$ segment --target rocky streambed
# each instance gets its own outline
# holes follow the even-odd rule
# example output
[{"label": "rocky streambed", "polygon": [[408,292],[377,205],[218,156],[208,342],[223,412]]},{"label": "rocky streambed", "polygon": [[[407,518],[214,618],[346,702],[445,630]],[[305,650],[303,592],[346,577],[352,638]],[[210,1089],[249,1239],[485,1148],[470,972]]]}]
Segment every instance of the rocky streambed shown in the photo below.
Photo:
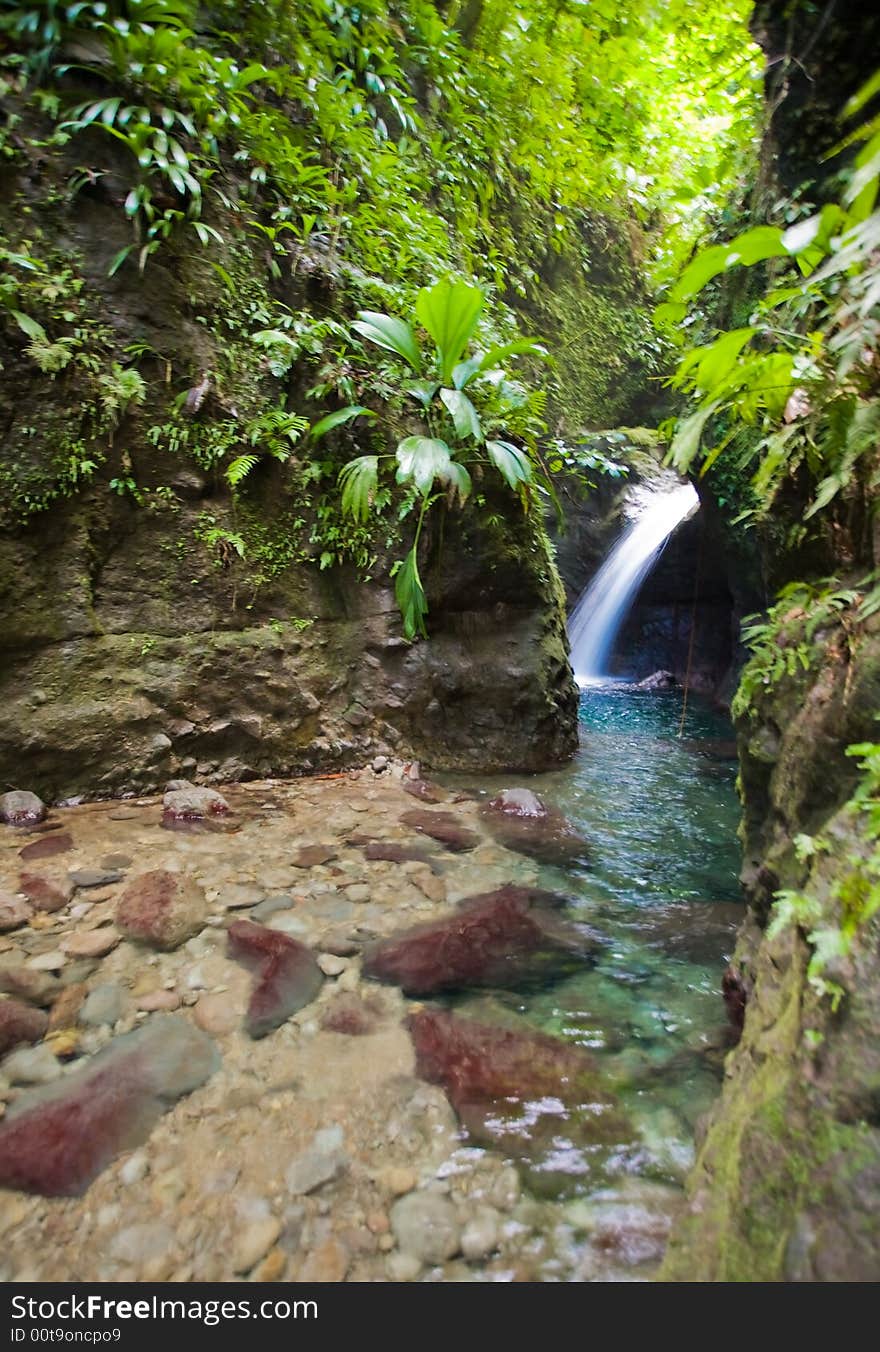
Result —
[{"label": "rocky streambed", "polygon": [[0,826],[0,1272],[11,1281],[227,1281],[592,1280],[651,1276],[682,1198],[683,1160],[659,1152],[591,1052],[524,1019],[520,991],[545,991],[592,966],[614,943],[548,884],[588,850],[564,817],[522,789],[489,796],[436,788],[410,768],[380,760],[360,772],[306,780],[241,784],[218,793],[175,784],[161,797],[59,808],[42,821]]}]

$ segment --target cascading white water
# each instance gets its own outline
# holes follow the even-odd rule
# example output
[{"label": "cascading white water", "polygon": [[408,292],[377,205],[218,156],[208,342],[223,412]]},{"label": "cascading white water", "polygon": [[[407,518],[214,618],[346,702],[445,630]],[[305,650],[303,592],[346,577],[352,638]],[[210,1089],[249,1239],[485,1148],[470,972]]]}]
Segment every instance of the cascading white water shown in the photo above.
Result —
[{"label": "cascading white water", "polygon": [[581,595],[569,618],[568,627],[573,668],[579,685],[588,685],[601,679],[616,636],[639,587],[676,527],[694,512],[700,503],[691,483],[652,492],[640,514],[620,539],[599,571]]}]

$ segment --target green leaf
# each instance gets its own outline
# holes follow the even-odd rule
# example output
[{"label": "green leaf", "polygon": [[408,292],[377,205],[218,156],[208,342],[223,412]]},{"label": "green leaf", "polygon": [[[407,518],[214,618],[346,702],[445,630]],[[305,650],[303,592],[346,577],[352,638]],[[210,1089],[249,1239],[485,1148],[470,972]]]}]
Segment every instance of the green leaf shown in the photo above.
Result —
[{"label": "green leaf", "polygon": [[341,505],[343,511],[358,521],[367,522],[377,486],[378,456],[362,456],[351,461],[342,468],[339,475],[339,482],[342,487]]},{"label": "green leaf", "polygon": [[706,423],[719,406],[719,401],[715,400],[700,408],[693,414],[679,423],[667,457],[671,465],[682,474],[689,469],[699,450],[700,442]]},{"label": "green leaf", "polygon": [[459,503],[463,506],[472,491],[472,484],[471,477],[465,466],[455,461],[451,461],[449,466],[447,482],[451,499],[457,496]]},{"label": "green leaf", "polygon": [[477,440],[482,440],[482,430],[476,409],[466,394],[459,390],[442,388],[439,393],[441,400],[451,414],[458,437],[464,439],[471,437]]},{"label": "green leaf", "polygon": [[453,383],[457,389],[462,389],[478,374],[501,367],[509,357],[528,353],[550,360],[547,351],[536,339],[522,338],[503,344],[494,345],[486,352],[457,365],[452,372]]},{"label": "green leaf", "polygon": [[25,335],[33,341],[47,342],[46,331],[41,324],[30,316],[18,310],[11,310],[12,315],[16,323]]},{"label": "green leaf", "polygon": [[880,90],[880,69],[849,99],[844,109],[843,115],[845,119],[849,119],[862,109]]},{"label": "green leaf", "polygon": [[315,440],[335,428],[359,416],[365,416],[369,418],[375,418],[376,414],[371,410],[363,406],[348,406],[340,410],[335,411],[327,415],[312,426],[310,430],[310,436]]},{"label": "green leaf", "polygon": [[697,294],[708,281],[735,265],[750,265],[774,257],[788,256],[783,241],[783,232],[776,227],[760,226],[745,232],[726,245],[712,246],[700,252],[683,273],[670,292],[670,302],[682,302]]},{"label": "green leaf", "polygon": [[423,497],[428,497],[436,477],[448,484],[450,475],[451,454],[449,446],[443,440],[421,436],[411,436],[401,441],[397,447],[396,456],[398,462],[397,483],[412,482]]},{"label": "green leaf", "polygon": [[723,333],[716,341],[699,350],[703,353],[696,370],[696,385],[702,391],[707,394],[716,388],[732,371],[741,352],[757,331],[753,328],[742,328]]},{"label": "green leaf", "polygon": [[410,394],[427,409],[440,387],[438,383],[426,380],[410,381],[406,387],[406,391]]},{"label": "green leaf", "polygon": [[383,313],[368,311],[358,311],[358,320],[352,324],[352,328],[363,337],[384,349],[392,351],[404,358],[418,375],[421,369],[421,354],[411,327],[406,322]]},{"label": "green leaf", "polygon": [[446,385],[452,380],[453,369],[460,361],[475,330],[484,302],[483,294],[479,288],[462,281],[444,280],[420,291],[416,300],[416,316],[436,344],[440,379]]},{"label": "green leaf", "polygon": [[531,463],[525,451],[506,441],[489,440],[485,443],[490,460],[505,480],[511,489],[517,490],[519,486],[530,482],[532,478]]},{"label": "green leaf", "polygon": [[225,477],[230,487],[235,487],[244,480],[244,479],[258,463],[259,456],[251,454],[245,454],[235,458],[228,467],[225,473]]},{"label": "green leaf", "polygon": [[428,612],[427,600],[418,571],[417,546],[414,546],[398,571],[395,582],[395,594],[402,617],[405,638],[412,640],[418,635],[427,637],[425,618]]}]

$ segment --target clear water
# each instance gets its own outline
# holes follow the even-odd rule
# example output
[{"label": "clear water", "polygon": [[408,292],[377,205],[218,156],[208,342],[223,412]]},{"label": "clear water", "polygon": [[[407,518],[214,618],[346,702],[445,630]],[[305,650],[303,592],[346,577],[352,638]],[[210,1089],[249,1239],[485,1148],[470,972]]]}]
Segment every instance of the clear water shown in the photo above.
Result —
[{"label": "clear water", "polygon": [[[564,1118],[560,1118],[554,1170],[569,1174],[555,1193],[568,1209],[614,1205],[637,1234],[663,1225],[655,1210],[675,1210],[676,1195],[694,1155],[694,1126],[718,1093],[723,1057],[730,1042],[719,987],[743,910],[738,882],[740,854],[736,833],[740,813],[730,743],[733,731],[725,717],[706,707],[690,706],[684,739],[678,739],[681,693],[641,692],[625,685],[586,688],[580,696],[581,745],[574,762],[558,771],[529,779],[529,786],[562,810],[592,844],[591,865],[571,871],[540,867],[540,884],[571,897],[571,917],[586,922],[609,942],[595,965],[537,992],[459,1000],[461,1013],[516,1015],[535,1027],[588,1050],[595,1059],[601,1085],[615,1094],[635,1129],[635,1143],[585,1152],[566,1142]],[[618,1227],[610,1247],[612,1280],[630,1269],[642,1276],[645,1261],[657,1259],[656,1244],[635,1244],[635,1259]],[[479,793],[490,794],[517,781],[499,777],[479,784]],[[574,1253],[582,1242],[572,1230]],[[633,1220],[633,1189],[639,1194]]]}]

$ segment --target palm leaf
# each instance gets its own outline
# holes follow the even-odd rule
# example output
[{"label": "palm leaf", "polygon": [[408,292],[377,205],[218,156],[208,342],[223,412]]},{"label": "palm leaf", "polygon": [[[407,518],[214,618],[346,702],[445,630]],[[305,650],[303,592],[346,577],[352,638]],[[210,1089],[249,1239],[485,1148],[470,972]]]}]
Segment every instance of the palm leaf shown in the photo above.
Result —
[{"label": "palm leaf", "polygon": [[362,456],[351,461],[343,467],[339,475],[339,482],[342,487],[341,509],[357,521],[364,522],[368,519],[377,484],[378,464],[378,456]]},{"label": "palm leaf", "polygon": [[416,313],[419,320],[436,344],[440,377],[444,384],[451,382],[453,369],[460,361],[475,330],[485,300],[480,289],[462,281],[443,280],[428,288],[424,288],[417,294]]},{"label": "palm leaf", "polygon": [[392,351],[404,358],[418,375],[421,369],[421,354],[413,332],[409,325],[404,321],[380,312],[360,311],[357,320],[352,324],[352,328],[363,337],[383,348]]}]

